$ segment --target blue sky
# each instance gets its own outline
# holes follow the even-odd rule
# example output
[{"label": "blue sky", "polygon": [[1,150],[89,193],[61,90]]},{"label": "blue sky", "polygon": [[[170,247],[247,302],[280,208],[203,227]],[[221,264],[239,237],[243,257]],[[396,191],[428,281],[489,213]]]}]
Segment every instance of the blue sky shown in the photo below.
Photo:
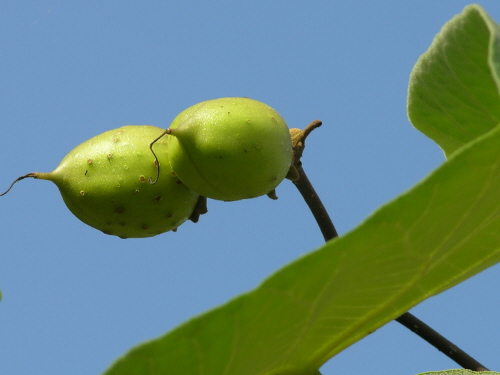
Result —
[{"label": "blue sky", "polygon": [[[303,159],[304,167],[341,234],[351,230],[376,208],[411,187],[445,159],[436,145],[410,126],[406,114],[406,96],[409,73],[442,25],[469,3],[462,1],[241,1],[237,2],[97,1],[74,2],[60,1],[4,1],[0,3],[0,110],[2,133],[0,140],[0,184],[6,189],[13,179],[28,172],[52,170],[72,147],[99,133],[128,124],[150,124],[166,128],[180,111],[200,101],[227,96],[246,96],[263,101],[281,113],[290,127],[302,127],[319,118],[325,125],[310,136]],[[186,320],[258,285],[270,273],[323,243],[321,233],[293,185],[286,181],[277,188],[278,202],[265,197],[230,203],[209,201],[209,212],[196,224],[188,222],[174,232],[148,239],[123,240],[105,235],[81,223],[66,208],[56,187],[47,181],[24,180],[0,201],[1,242],[0,285],[4,297],[0,304],[0,373],[11,375],[40,374],[99,374],[132,346],[165,333]],[[492,369],[500,370],[498,317],[500,272],[497,266],[414,308],[412,312]],[[333,358],[321,369],[323,374],[408,374],[458,367],[454,363],[394,321]],[[493,18],[500,22],[500,3],[493,0],[480,2]]]}]

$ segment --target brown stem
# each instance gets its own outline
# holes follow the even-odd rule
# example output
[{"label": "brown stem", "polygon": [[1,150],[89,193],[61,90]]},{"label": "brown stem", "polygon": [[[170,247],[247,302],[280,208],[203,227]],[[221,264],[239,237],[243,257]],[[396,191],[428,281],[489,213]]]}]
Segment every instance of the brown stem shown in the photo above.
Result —
[{"label": "brown stem", "polygon": [[408,312],[407,312],[395,319],[395,320],[418,335],[465,369],[476,371],[489,371],[488,369],[465,352],[434,330],[429,326]]},{"label": "brown stem", "polygon": [[325,241],[338,237],[338,234],[335,227],[319,197],[316,193],[313,187],[304,171],[300,162],[295,167],[299,175],[299,179],[293,182],[299,191],[312,213],[324,237]]}]

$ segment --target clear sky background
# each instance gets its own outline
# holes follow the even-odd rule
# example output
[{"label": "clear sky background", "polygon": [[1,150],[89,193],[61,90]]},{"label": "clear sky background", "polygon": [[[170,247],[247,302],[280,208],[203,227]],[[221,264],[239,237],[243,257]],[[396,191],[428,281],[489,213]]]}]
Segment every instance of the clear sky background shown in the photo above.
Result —
[{"label": "clear sky background", "polygon": [[[126,1],[0,1],[0,191],[16,177],[32,171],[51,171],[74,146],[102,132],[129,124],[151,124],[165,128],[180,111],[200,101],[227,96],[246,96],[265,102],[280,112],[290,127],[302,127],[319,118],[325,124],[310,136],[303,159],[304,167],[342,235],[353,228],[378,207],[411,187],[445,160],[439,147],[410,126],[406,114],[406,94],[410,70],[445,22],[464,8],[466,1]],[[186,320],[251,289],[277,269],[323,244],[322,236],[306,206],[292,184],[286,180],[277,188],[278,202],[265,197],[230,203],[209,201],[209,212],[196,225],[188,221],[175,232],[148,239],[119,240],[80,223],[66,208],[54,184],[30,179],[21,182],[0,201],[0,287],[4,295],[0,305],[0,375],[45,374],[98,375],[132,346],[165,333]],[[497,266],[414,308],[412,312],[488,366],[500,372],[500,327],[498,323],[500,270]],[[332,358],[322,369],[322,374],[365,374],[404,375],[459,366],[394,321]],[[494,0],[480,2],[493,18],[500,22],[500,1]]]}]

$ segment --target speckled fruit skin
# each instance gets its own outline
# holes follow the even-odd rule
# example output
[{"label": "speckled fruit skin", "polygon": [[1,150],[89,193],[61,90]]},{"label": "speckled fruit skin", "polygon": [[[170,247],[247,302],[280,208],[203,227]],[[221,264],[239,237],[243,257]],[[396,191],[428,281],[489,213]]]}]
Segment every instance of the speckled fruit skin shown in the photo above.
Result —
[{"label": "speckled fruit skin", "polygon": [[75,148],[63,159],[58,167],[52,173],[38,173],[36,178],[50,180],[57,185],[66,204],[73,214],[85,223],[107,234],[128,238],[149,237],[175,229],[189,218],[200,196],[185,186],[172,174],[167,157],[166,146],[167,139],[163,138],[154,144],[154,150],[160,160],[161,172],[156,184],[149,184],[149,176],[156,180],[157,170],[154,157],[149,148],[149,144],[165,130],[147,125],[130,125],[103,133],[86,141]]},{"label": "speckled fruit skin", "polygon": [[236,98],[222,98],[201,102],[181,112],[171,123],[167,148],[171,167],[179,179],[187,186],[201,195],[217,200],[232,201],[256,197],[269,193],[284,179],[291,165],[292,149],[290,133],[285,121],[274,109],[263,103],[252,99],[235,97]]}]

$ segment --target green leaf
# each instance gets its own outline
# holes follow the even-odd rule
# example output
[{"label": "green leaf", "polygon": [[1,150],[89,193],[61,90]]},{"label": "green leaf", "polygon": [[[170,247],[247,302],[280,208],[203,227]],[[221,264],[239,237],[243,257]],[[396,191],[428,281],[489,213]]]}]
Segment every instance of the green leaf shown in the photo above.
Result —
[{"label": "green leaf", "polygon": [[498,85],[500,81],[500,26],[493,22],[483,9],[476,5],[472,5],[465,8],[463,13],[455,17],[442,28],[441,32],[437,35],[428,51],[421,56],[411,73],[408,100],[408,115],[414,126],[440,145],[447,156],[470,141],[496,127],[500,120],[500,99]]},{"label": "green leaf", "polygon": [[[500,128],[495,127],[500,115],[493,105],[498,99],[495,74],[480,74],[479,89],[470,76],[471,62],[484,54],[484,68],[495,67],[498,44],[490,41],[496,27],[479,27],[491,22],[481,8],[473,5],[447,24],[426,55],[434,57],[419,61],[412,76],[409,103],[412,121],[435,139],[449,156],[447,161],[417,186],[381,208],[353,231],[292,263],[271,276],[258,288],[190,321],[161,337],[134,348],[111,367],[105,375],[148,374],[209,374],[262,375],[266,374],[313,375],[332,356],[393,319],[425,299],[450,287],[500,261],[500,136]],[[431,69],[443,70],[442,66],[431,61],[445,61],[450,51],[460,51],[462,57],[453,64],[453,74],[436,74]],[[454,97],[450,91],[438,93],[448,86],[445,81],[435,84],[436,77],[449,80],[450,87],[461,81],[463,88]],[[483,30],[479,39],[471,44],[469,34]],[[491,47],[479,49],[476,44]],[[476,97],[476,102],[464,100]]]},{"label": "green leaf", "polygon": [[311,374],[333,355],[399,315],[421,301],[500,261],[500,152],[500,128],[452,155],[444,165],[418,186],[381,209],[355,230],[286,267],[264,282],[259,288],[185,324],[164,337],[136,348],[112,367],[107,375],[130,374]]}]

